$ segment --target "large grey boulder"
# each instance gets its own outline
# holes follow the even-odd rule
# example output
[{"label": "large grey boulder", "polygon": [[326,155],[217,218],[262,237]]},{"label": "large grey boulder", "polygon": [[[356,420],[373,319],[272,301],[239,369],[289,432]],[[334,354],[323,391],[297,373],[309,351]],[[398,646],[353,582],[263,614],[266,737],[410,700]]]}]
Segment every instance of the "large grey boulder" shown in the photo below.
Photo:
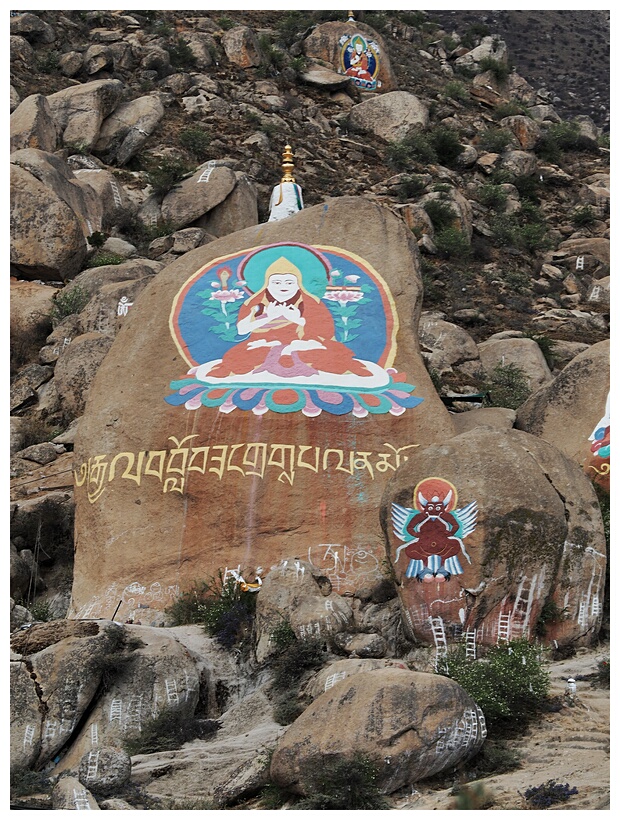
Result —
[{"label": "large grey boulder", "polygon": [[512,365],[522,370],[532,391],[550,382],[553,377],[540,347],[535,340],[526,338],[491,338],[477,345],[483,368],[489,375],[498,366],[505,366]]},{"label": "large grey boulder", "polygon": [[396,142],[401,141],[419,129],[427,126],[429,122],[429,114],[427,105],[414,95],[405,91],[394,91],[366,100],[352,108],[349,115],[350,125],[357,130],[379,137],[387,142]]},{"label": "large grey boulder", "polygon": [[198,224],[209,234],[218,238],[250,226],[258,224],[258,199],[256,187],[250,178],[242,172],[235,172],[236,182],[235,186],[226,199],[198,220]]},{"label": "large grey boulder", "polygon": [[82,415],[91,383],[98,369],[110,348],[113,340],[111,337],[98,332],[89,332],[75,338],[59,358],[54,372],[56,389],[62,400],[65,416],[68,420],[72,420]]},{"label": "large grey boulder", "polygon": [[439,318],[432,314],[423,314],[420,320],[419,329],[419,336],[422,353],[430,369],[434,370],[441,376],[452,373],[457,373],[469,378],[479,377],[483,370],[478,347],[472,337],[464,330],[457,325]]},{"label": "large grey boulder", "polygon": [[260,662],[275,651],[271,638],[273,632],[286,619],[299,638],[310,637],[327,637],[343,631],[352,624],[352,609],[343,597],[333,592],[331,582],[315,567],[306,561],[291,558],[284,560],[269,572],[261,588],[257,603],[256,617],[257,621],[257,633],[256,656]]},{"label": "large grey boulder", "polygon": [[47,97],[55,121],[61,135],[62,143],[65,147],[78,146],[81,150],[89,151],[97,140],[102,122],[120,103],[124,88],[123,83],[119,80],[104,79],[69,87]]},{"label": "large grey boulder", "polygon": [[386,794],[459,764],[481,748],[486,734],[484,717],[472,698],[455,682],[443,676],[393,668],[360,673],[339,682],[319,696],[288,729],[278,742],[271,763],[271,778],[277,785],[301,794],[308,794],[308,783],[317,767],[361,754],[375,760],[378,770],[376,783]]},{"label": "large grey boulder", "polygon": [[246,26],[236,26],[223,34],[221,42],[228,60],[232,63],[242,68],[256,67],[260,65],[263,58],[259,43],[255,33],[252,29]]},{"label": "large grey boulder", "polygon": [[11,758],[11,769],[43,767],[66,744],[92,700],[99,686],[104,669],[106,656],[117,648],[122,638],[123,628],[106,621],[93,622],[53,621],[48,623],[35,625],[26,631],[15,633],[11,640],[11,647],[17,659],[11,662],[11,732],[10,736]]},{"label": "large grey boulder", "polygon": [[24,99],[13,112],[10,119],[10,148],[11,152],[26,148],[37,148],[51,153],[56,150],[58,137],[54,120],[46,97],[40,94],[34,94]]},{"label": "large grey boulder", "polygon": [[172,224],[178,228],[186,227],[206,214],[226,199],[237,183],[235,173],[227,167],[222,165],[213,167],[201,166],[195,174],[172,189],[164,198],[161,205],[161,215],[163,220]]},{"label": "large grey boulder", "polygon": [[93,152],[101,157],[109,165],[121,166],[126,164],[141,148],[160,122],[164,115],[164,107],[158,95],[144,96],[118,106],[114,112],[104,120],[97,140],[93,148]]}]

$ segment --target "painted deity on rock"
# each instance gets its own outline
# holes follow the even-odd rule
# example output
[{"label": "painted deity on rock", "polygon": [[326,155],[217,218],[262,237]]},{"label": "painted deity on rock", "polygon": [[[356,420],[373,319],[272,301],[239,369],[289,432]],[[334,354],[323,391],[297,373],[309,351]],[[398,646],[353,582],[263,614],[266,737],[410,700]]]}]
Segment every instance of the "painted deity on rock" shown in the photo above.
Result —
[{"label": "painted deity on rock", "polygon": [[476,528],[477,502],[473,501],[464,507],[457,510],[457,492],[454,485],[442,478],[430,477],[418,483],[414,491],[414,509],[392,503],[393,530],[398,539],[404,542],[396,551],[395,559],[397,563],[403,550],[409,560],[404,577],[427,583],[445,583],[453,576],[462,574],[463,570],[459,558],[461,554],[471,565],[471,560],[462,541]]},{"label": "painted deity on rock", "polygon": [[192,410],[201,406],[216,407],[225,414],[238,409],[260,415],[269,411],[284,413],[301,411],[306,416],[317,416],[324,411],[336,415],[400,414],[422,402],[404,376],[392,367],[398,321],[391,296],[381,277],[363,260],[335,248],[318,248],[288,242],[248,250],[210,263],[191,278],[177,295],[171,317],[171,331],[181,352],[190,367],[186,378],[170,384],[175,393],[165,401]]},{"label": "painted deity on rock", "polygon": [[352,36],[344,35],[340,38],[339,43],[341,50],[339,72],[349,76],[354,84],[359,88],[363,90],[373,91],[380,87],[381,83],[377,79],[379,71],[379,47],[376,42],[367,40],[363,35],[357,33]]}]

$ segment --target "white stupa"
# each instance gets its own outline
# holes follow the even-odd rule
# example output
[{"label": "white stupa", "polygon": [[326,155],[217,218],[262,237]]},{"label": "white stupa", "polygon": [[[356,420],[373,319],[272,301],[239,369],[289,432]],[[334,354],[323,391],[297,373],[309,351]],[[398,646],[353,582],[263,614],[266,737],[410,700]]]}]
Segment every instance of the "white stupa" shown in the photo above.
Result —
[{"label": "white stupa", "polygon": [[288,217],[303,209],[302,189],[295,181],[293,174],[293,153],[290,145],[286,145],[283,155],[282,168],[284,172],[280,182],[273,190],[270,201],[270,212],[269,221],[277,221]]}]

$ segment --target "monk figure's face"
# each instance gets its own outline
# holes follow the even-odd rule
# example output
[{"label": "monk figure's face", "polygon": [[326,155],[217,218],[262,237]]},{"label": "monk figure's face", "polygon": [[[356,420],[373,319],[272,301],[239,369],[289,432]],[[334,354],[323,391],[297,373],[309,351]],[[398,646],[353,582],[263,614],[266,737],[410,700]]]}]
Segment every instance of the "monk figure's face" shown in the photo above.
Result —
[{"label": "monk figure's face", "polygon": [[292,274],[272,274],[269,278],[267,288],[272,297],[279,302],[283,302],[289,300],[296,294],[299,289],[299,285],[296,276]]}]

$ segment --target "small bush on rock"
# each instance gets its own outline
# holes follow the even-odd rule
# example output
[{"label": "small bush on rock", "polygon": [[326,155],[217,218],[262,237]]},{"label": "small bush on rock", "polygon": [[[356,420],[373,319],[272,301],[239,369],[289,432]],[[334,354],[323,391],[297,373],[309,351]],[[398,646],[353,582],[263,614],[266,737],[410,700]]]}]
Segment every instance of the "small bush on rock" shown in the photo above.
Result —
[{"label": "small bush on rock", "polygon": [[597,676],[596,683],[600,688],[609,689],[610,687],[610,658],[604,658],[597,663]]},{"label": "small bush on rock", "polygon": [[559,784],[554,780],[550,780],[536,787],[531,787],[526,790],[524,796],[530,807],[538,809],[546,809],[555,804],[567,801],[570,796],[578,793],[578,789],[567,784]]},{"label": "small bush on rock", "polygon": [[519,639],[491,648],[485,657],[474,661],[466,658],[464,648],[460,647],[447,655],[447,674],[465,689],[483,711],[488,725],[493,730],[509,729],[524,724],[543,706],[549,692],[549,676],[539,658],[539,649],[524,639]]},{"label": "small bush on rock", "polygon": [[367,756],[357,753],[350,759],[318,759],[314,765],[312,774],[307,777],[303,783],[304,791],[308,796],[296,803],[294,808],[304,810],[373,810],[388,809],[389,806],[377,784],[378,772],[378,765]]},{"label": "small bush on rock", "polygon": [[156,717],[146,722],[142,727],[140,734],[126,739],[123,744],[125,749],[130,755],[143,754],[179,749],[183,744],[192,740],[208,738],[220,728],[220,723],[215,720],[201,720],[193,717],[189,718],[182,715],[179,709],[166,708]]},{"label": "small bush on rock", "polygon": [[71,315],[80,313],[86,305],[90,299],[88,292],[81,286],[76,284],[58,291],[54,297],[50,315],[53,327],[56,327],[62,320]]},{"label": "small bush on rock", "polygon": [[505,81],[508,77],[510,73],[509,67],[505,64],[491,57],[485,57],[480,60],[479,65],[480,69],[484,72],[489,70],[493,75],[496,81],[500,83]]},{"label": "small bush on rock", "polygon": [[435,236],[435,245],[439,254],[445,258],[451,258],[462,259],[468,256],[470,252],[470,245],[469,240],[466,234],[457,228],[453,227],[447,227],[438,232]]},{"label": "small bush on rock", "polygon": [[424,203],[424,209],[431,220],[435,231],[439,232],[445,229],[453,226],[457,219],[457,215],[448,202],[441,199],[430,199]]},{"label": "small bush on rock", "polygon": [[206,156],[211,141],[211,137],[204,128],[199,125],[195,125],[187,128],[182,131],[179,136],[179,141],[181,145],[193,154],[197,159],[202,160]]},{"label": "small bush on rock", "polygon": [[150,160],[147,172],[147,181],[151,186],[155,194],[164,195],[167,193],[185,177],[191,170],[184,161],[178,158],[169,158],[165,157],[158,160]]},{"label": "small bush on rock", "polygon": [[235,647],[241,648],[248,645],[253,630],[256,599],[255,593],[242,591],[240,585],[233,577],[224,582],[221,571],[219,576],[208,581],[197,583],[188,591],[181,594],[175,603],[165,610],[176,626],[185,623],[203,623],[206,632],[215,638],[220,645],[227,649]]},{"label": "small bush on rock", "polygon": [[10,792],[11,798],[20,797],[37,793],[47,793],[51,791],[51,781],[41,772],[36,772],[29,769],[24,769],[20,768],[12,772],[10,778]]},{"label": "small bush on rock", "polygon": [[505,365],[498,364],[490,374],[490,379],[485,385],[484,389],[489,394],[486,402],[487,406],[502,407],[516,410],[529,396],[531,392],[528,380],[523,370],[513,363]]}]

